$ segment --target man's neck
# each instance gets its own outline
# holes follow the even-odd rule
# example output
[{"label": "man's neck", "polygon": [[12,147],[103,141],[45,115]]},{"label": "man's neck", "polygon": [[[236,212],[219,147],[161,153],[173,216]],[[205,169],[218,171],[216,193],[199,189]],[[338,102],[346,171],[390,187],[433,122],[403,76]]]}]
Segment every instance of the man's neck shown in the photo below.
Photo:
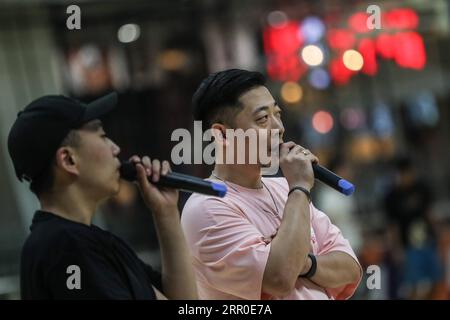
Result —
[{"label": "man's neck", "polygon": [[90,225],[98,203],[100,201],[93,199],[81,191],[74,185],[64,188],[58,191],[54,191],[42,196],[40,199],[41,206],[41,210],[50,212],[63,218],[87,225]]},{"label": "man's neck", "polygon": [[245,165],[239,164],[235,165],[225,164],[216,164],[214,169],[213,174],[219,178],[225,181],[233,183],[247,188],[258,189],[262,188],[261,175],[261,170],[259,165]]}]

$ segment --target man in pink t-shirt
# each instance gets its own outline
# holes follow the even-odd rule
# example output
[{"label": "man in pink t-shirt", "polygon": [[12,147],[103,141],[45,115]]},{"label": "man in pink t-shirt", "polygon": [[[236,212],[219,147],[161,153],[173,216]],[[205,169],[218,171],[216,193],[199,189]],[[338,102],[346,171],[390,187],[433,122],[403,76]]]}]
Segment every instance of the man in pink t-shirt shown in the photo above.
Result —
[{"label": "man in pink t-shirt", "polygon": [[[362,274],[360,265],[349,243],[324,213],[314,207],[310,200],[310,191],[314,184],[313,163],[319,161],[310,151],[292,142],[281,143],[279,162],[285,178],[265,178],[261,176],[262,165],[258,163],[216,163],[210,179],[223,181],[228,187],[228,194],[223,198],[195,194],[190,197],[182,211],[182,226],[189,245],[197,278],[199,297],[205,299],[346,299],[352,296],[358,285]],[[202,120],[205,129],[213,128],[217,150],[226,154],[230,144],[226,129],[278,130],[282,142],[284,129],[281,119],[281,110],[266,87],[264,78],[260,73],[232,69],[210,75],[201,83],[193,98],[195,120]]]}]

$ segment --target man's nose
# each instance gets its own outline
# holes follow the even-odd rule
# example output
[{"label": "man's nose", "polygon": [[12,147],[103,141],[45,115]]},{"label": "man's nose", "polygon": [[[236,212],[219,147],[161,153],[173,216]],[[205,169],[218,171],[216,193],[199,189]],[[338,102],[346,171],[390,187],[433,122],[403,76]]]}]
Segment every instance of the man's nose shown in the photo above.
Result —
[{"label": "man's nose", "polygon": [[280,138],[283,137],[285,130],[285,129],[281,120],[281,119],[274,117],[273,121],[272,122],[272,129],[277,129],[279,130]]},{"label": "man's nose", "polygon": [[120,147],[113,142],[112,143],[112,147],[114,156],[117,156],[120,152],[121,151]]}]

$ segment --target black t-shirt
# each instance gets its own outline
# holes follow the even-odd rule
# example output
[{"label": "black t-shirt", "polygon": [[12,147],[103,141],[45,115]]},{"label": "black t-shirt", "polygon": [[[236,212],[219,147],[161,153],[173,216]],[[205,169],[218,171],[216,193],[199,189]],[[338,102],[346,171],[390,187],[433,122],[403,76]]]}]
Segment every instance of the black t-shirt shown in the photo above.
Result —
[{"label": "black t-shirt", "polygon": [[155,293],[151,285],[162,291],[161,274],[157,272],[140,260],[131,248],[118,237],[93,225],[89,226],[68,220],[48,212],[36,211],[30,228],[31,233],[28,237],[22,250],[21,265],[21,299],[155,299]]}]

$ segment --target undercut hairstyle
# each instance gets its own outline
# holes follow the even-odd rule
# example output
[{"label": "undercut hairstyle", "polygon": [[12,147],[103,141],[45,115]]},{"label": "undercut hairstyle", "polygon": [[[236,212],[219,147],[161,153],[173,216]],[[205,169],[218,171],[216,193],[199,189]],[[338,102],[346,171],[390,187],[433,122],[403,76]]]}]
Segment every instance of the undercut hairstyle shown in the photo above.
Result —
[{"label": "undercut hairstyle", "polygon": [[237,69],[231,69],[211,74],[203,80],[193,96],[192,100],[194,119],[202,121],[203,130],[209,129],[213,123],[220,123],[234,126],[234,117],[241,111],[243,107],[239,102],[239,97],[248,91],[256,87],[265,85],[266,79],[261,73]]}]

